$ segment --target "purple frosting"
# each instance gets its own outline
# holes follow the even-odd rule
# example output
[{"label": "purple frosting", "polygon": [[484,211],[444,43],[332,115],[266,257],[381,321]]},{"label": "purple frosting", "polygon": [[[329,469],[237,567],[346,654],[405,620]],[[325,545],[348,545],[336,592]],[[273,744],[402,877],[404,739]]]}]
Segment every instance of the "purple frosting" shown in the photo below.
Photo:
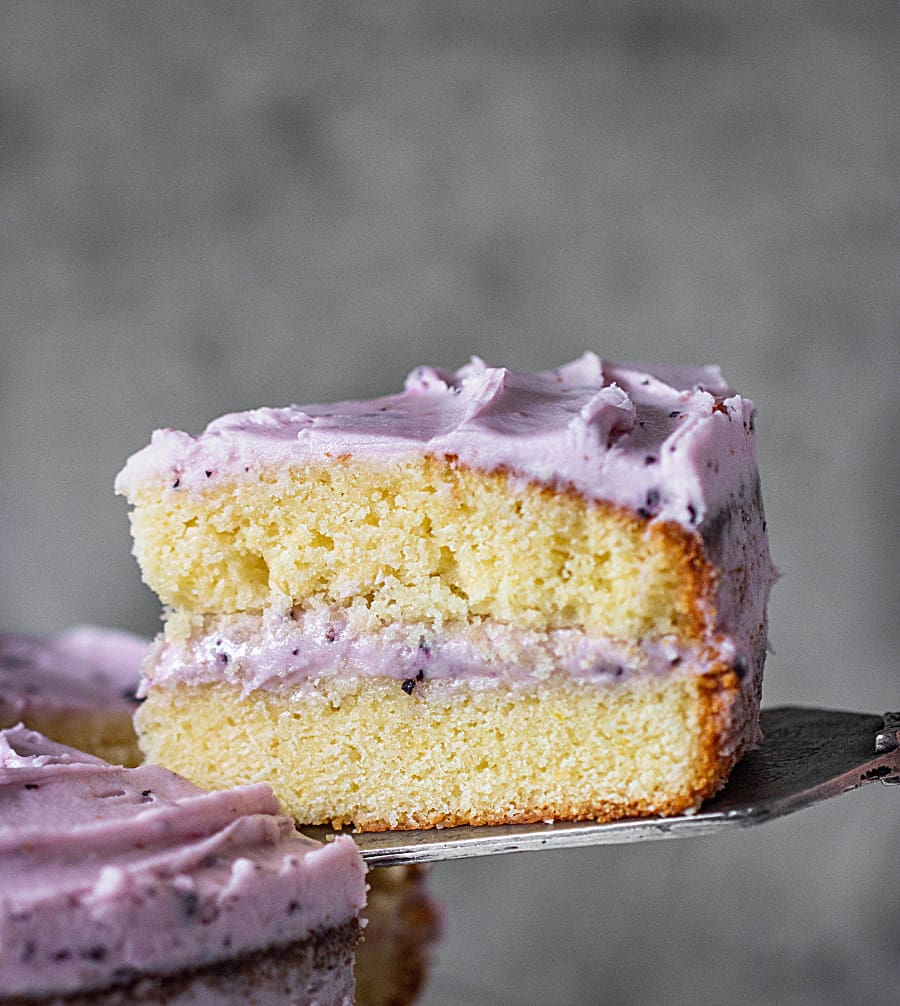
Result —
[{"label": "purple frosting", "polygon": [[286,613],[271,610],[260,616],[245,614],[206,619],[204,626],[185,636],[179,630],[156,640],[143,691],[150,685],[170,687],[182,682],[193,684],[227,681],[238,685],[245,695],[259,688],[282,687],[301,688],[328,677],[393,678],[401,682],[460,682],[488,685],[501,681],[509,686],[534,684],[559,671],[582,682],[618,682],[634,675],[661,675],[678,670],[705,674],[714,662],[736,658],[733,642],[718,638],[715,648],[681,645],[673,636],[629,645],[603,636],[588,636],[578,629],[563,629],[542,633],[520,630],[493,620],[479,620],[473,624],[444,625],[439,632],[422,625],[395,624],[376,631],[354,631],[345,611],[337,608]]},{"label": "purple frosting", "polygon": [[210,479],[252,477],[263,466],[307,463],[347,454],[359,459],[385,460],[418,454],[456,455],[462,463],[487,471],[504,468],[530,481],[575,488],[591,499],[603,499],[693,527],[727,501],[735,483],[754,479],[753,403],[733,393],[716,367],[682,368],[604,362],[591,352],[550,372],[522,373],[487,365],[477,358],[454,373],[420,366],[409,375],[403,393],[369,400],[258,410],[221,416],[197,437],[169,429],[154,432],[150,445],[130,458],[116,482],[116,489],[134,502],[146,486],[156,493],[161,482],[181,491],[204,487]]},{"label": "purple frosting", "polygon": [[40,996],[96,988],[137,975],[175,973],[272,946],[289,944],[354,918],[365,902],[364,866],[352,839],[339,838],[325,847],[297,833],[267,785],[259,784],[209,793],[157,765],[124,770],[20,727],[0,732],[0,996]]},{"label": "purple frosting", "polygon": [[0,724],[10,725],[37,713],[102,710],[128,713],[135,708],[141,665],[149,649],[149,641],[126,632],[84,625],[72,628],[51,637],[14,633],[0,633]]}]

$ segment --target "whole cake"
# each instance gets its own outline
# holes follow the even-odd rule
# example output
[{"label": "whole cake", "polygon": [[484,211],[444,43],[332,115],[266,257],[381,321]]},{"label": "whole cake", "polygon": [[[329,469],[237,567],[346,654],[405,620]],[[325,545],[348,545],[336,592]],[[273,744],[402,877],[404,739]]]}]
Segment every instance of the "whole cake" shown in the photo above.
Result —
[{"label": "whole cake", "polygon": [[142,761],[133,726],[141,664],[149,649],[149,641],[124,631],[85,625],[77,626],[52,636],[39,636],[20,633],[0,633],[0,728],[13,726],[20,722],[62,743],[67,744],[116,764],[134,766]]},{"label": "whole cake", "polygon": [[[350,1006],[353,1001],[353,949],[358,938],[359,912],[365,901],[365,868],[352,840],[344,837],[324,846],[295,832],[292,820],[282,815],[269,787],[261,785],[208,793],[161,767],[120,768],[57,743],[21,726],[0,732],[0,1004],[55,1001],[145,1003],[262,1002]],[[281,992],[270,1000],[263,993],[274,981]]]},{"label": "whole cake", "polygon": [[135,551],[146,581],[166,605],[166,625],[145,666],[145,699],[136,721],[144,753],[206,786],[266,779],[297,821],[374,830],[688,812],[721,787],[734,763],[755,740],[766,640],[766,601],[772,579],[754,447],[753,405],[730,389],[717,369],[612,364],[591,353],[553,371],[521,374],[475,360],[455,373],[422,366],[411,374],[402,393],[371,400],[224,415],[198,436],[161,429],[118,475],[117,488],[130,502]]}]

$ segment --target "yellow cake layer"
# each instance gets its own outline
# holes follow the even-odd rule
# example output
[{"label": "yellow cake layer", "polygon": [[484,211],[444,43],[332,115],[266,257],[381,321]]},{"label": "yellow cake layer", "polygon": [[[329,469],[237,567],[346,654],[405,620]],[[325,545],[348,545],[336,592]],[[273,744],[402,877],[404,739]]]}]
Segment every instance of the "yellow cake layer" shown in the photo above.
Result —
[{"label": "yellow cake layer", "polygon": [[352,824],[363,830],[578,819],[601,819],[689,810],[718,789],[755,731],[752,713],[744,708],[734,673],[710,676],[679,674],[595,685],[562,678],[524,689],[423,681],[408,695],[397,680],[382,678],[321,682],[300,692],[258,690],[244,697],[237,686],[222,684],[152,690],[135,718],[144,755],[207,788],[268,781],[288,812],[303,824]]},{"label": "yellow cake layer", "polygon": [[131,502],[135,551],[145,579],[167,606],[196,613],[258,612],[270,605],[316,601],[349,605],[354,598],[366,605],[374,624],[396,620],[442,623],[483,615],[537,631],[572,626],[625,639],[674,633],[695,638],[708,618],[713,577],[693,536],[674,524],[650,523],[620,509],[513,480],[503,473],[483,474],[448,461],[423,458],[385,466],[347,460],[287,471],[274,470],[235,483],[213,478],[201,492],[149,486]]}]

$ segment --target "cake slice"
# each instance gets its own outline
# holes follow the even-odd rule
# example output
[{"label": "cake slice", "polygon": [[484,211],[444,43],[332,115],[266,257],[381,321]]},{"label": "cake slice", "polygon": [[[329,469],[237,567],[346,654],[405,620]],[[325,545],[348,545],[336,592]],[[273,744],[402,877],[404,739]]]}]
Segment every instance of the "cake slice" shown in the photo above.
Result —
[{"label": "cake slice", "polygon": [[398,394],[367,401],[253,411],[221,417],[198,436],[159,430],[118,476],[117,490],[129,499],[136,554],[146,580],[166,606],[166,624],[146,665],[145,700],[136,720],[145,754],[210,787],[266,779],[297,821],[374,830],[666,814],[689,811],[721,787],[734,763],[755,739],[766,641],[766,600],[772,580],[754,446],[753,405],[729,388],[716,367],[691,369],[611,364],[591,353],[555,370],[528,375],[474,361],[455,373],[419,367]]},{"label": "cake slice", "polygon": [[13,726],[21,722],[55,740],[117,764],[135,766],[142,760],[133,726],[133,716],[138,704],[136,695],[140,680],[140,666],[149,649],[149,641],[127,632],[82,624],[51,636],[41,636],[18,633],[0,633],[0,728]]},{"label": "cake slice", "polygon": [[[324,846],[298,834],[264,784],[210,793],[159,767],[121,768],[54,742],[21,726],[0,732],[0,1004],[44,1002],[65,996],[94,997],[93,1002],[271,1002],[349,1006],[353,1001],[353,956],[365,894],[365,870],[353,840],[344,837]],[[272,975],[295,997],[261,995]],[[236,989],[245,999],[223,998]],[[264,979],[258,990],[247,977]]]}]

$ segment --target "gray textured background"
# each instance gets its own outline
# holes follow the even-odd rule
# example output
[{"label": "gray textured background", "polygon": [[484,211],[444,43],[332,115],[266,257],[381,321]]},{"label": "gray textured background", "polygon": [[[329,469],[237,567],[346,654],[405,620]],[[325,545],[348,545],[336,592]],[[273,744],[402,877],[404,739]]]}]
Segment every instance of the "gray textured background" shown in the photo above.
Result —
[{"label": "gray textured background", "polygon": [[[891,0],[736,5],[704,0],[595,3],[333,3],[286,5],[5,3],[0,10],[0,409],[3,577],[0,581],[0,620],[5,628],[44,631],[84,620],[153,633],[159,613],[130,556],[124,503],[112,495],[113,475],[156,425],[198,430],[220,411],[394,391],[416,362],[458,366],[472,353],[519,368],[554,366],[590,347],[611,358],[720,363],[733,384],[759,404],[759,451],[774,554],[783,574],[770,607],[773,644],[764,699],[879,711],[898,707],[898,376],[900,372],[899,7]],[[442,866],[433,875],[450,915],[428,1003],[851,1003],[877,999],[900,980],[900,794],[879,785],[778,823],[723,838],[493,859]]]}]

